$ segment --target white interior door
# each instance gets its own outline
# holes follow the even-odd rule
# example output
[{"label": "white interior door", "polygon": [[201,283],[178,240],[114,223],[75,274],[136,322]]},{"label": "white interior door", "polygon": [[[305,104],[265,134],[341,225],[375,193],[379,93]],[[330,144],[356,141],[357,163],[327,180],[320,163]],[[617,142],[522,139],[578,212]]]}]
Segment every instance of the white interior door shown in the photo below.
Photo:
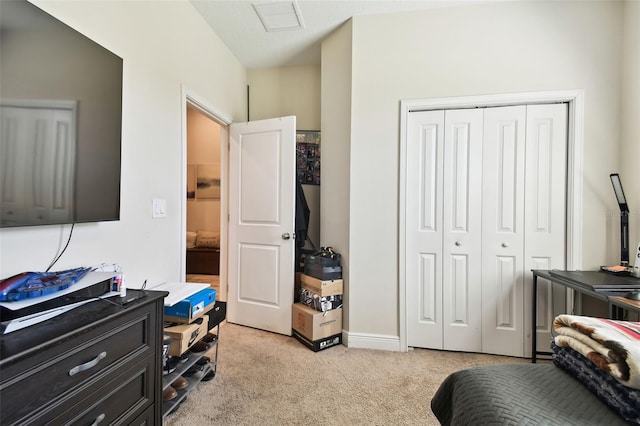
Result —
[{"label": "white interior door", "polygon": [[524,344],[524,241],[525,155],[526,105],[486,109],[483,145],[483,218],[482,252],[483,259],[482,276],[482,307],[483,313],[482,352],[516,356],[523,356]]},{"label": "white interior door", "polygon": [[291,312],[294,288],[295,171],[295,116],[230,125],[229,181],[228,310],[227,319],[231,322],[291,336]]},{"label": "white interior door", "polygon": [[479,301],[481,297],[482,279],[480,272],[482,268],[481,245],[482,218],[480,213],[482,206],[482,150],[483,110],[479,109],[464,109],[445,111],[444,162],[442,183],[444,187],[443,201],[443,300],[444,350],[481,351],[481,305]]},{"label": "white interior door", "polygon": [[[567,104],[552,104],[438,111],[411,112],[407,119],[406,174],[406,243],[407,339],[408,346],[523,356],[531,351],[527,348],[531,300],[531,269],[565,268],[566,230]],[[551,324],[556,312],[561,312],[564,301],[551,286],[541,282],[538,297],[538,336],[548,346]]]},{"label": "white interior door", "polygon": [[[531,313],[531,269],[565,268],[566,262],[566,212],[567,104],[550,104],[493,108],[486,109],[485,115],[483,193],[483,284],[482,306],[483,312],[482,352],[514,356],[528,356],[532,350],[527,346],[532,339],[529,334]],[[549,284],[540,279],[538,299],[538,333],[541,350],[549,350],[551,324],[557,312],[563,312],[564,298],[561,289],[555,289]]]},{"label": "white interior door", "polygon": [[[527,106],[527,137],[525,209],[525,307],[525,330],[531,330],[532,286],[532,269],[565,269],[567,264],[566,255],[566,223],[568,112],[568,104],[548,104]],[[537,306],[538,308],[536,328],[538,349],[542,351],[550,351],[552,322],[557,314],[566,312],[566,288],[541,279],[538,282]],[[531,340],[530,335],[525,341],[525,356],[531,356]]]},{"label": "white interior door", "polygon": [[407,125],[407,163],[406,168],[407,180],[406,239],[406,268],[407,292],[407,334],[409,346],[441,349],[443,345],[442,272],[442,241],[443,237],[442,214],[443,187],[441,183],[442,177],[444,145],[444,111],[422,111],[409,114]]},{"label": "white interior door", "polygon": [[427,111],[411,113],[408,123],[407,174],[408,207],[407,212],[407,281],[413,284],[408,286],[408,341],[410,346],[455,350],[479,351],[481,343],[480,323],[481,319],[480,303],[481,278],[478,272],[481,267],[480,249],[481,219],[479,214],[481,203],[482,111],[470,109],[449,111]]}]

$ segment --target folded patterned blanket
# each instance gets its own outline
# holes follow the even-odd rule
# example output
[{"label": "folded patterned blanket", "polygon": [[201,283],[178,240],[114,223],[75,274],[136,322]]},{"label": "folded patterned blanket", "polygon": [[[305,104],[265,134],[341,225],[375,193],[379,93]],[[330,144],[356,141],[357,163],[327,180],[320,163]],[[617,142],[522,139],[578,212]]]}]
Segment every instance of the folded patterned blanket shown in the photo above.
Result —
[{"label": "folded patterned blanket", "polygon": [[552,341],[551,346],[553,353],[553,363],[558,367],[564,370],[579,381],[587,388],[614,411],[628,422],[632,424],[640,424],[640,390],[630,388],[620,383],[609,374],[598,367],[581,354],[568,347],[560,347]]},{"label": "folded patterned blanket", "polygon": [[573,315],[558,315],[554,321],[554,343],[561,347],[569,347],[581,354],[624,385],[636,389],[640,389],[640,322],[621,321]]}]

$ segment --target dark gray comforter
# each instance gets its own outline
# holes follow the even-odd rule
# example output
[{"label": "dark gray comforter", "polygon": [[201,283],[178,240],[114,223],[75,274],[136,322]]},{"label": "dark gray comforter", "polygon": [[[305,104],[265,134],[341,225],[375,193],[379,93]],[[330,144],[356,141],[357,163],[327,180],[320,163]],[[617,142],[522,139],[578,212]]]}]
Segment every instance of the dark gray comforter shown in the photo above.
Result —
[{"label": "dark gray comforter", "polygon": [[574,425],[578,426],[595,425],[623,425],[627,423],[578,381],[561,369],[551,364],[505,364],[470,368],[453,373],[445,379],[431,401],[431,409],[442,425]]}]

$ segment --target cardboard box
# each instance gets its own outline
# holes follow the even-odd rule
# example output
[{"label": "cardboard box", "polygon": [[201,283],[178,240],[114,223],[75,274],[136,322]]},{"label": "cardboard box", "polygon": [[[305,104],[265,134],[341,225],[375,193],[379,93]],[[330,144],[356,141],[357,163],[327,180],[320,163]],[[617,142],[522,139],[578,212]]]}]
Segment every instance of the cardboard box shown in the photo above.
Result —
[{"label": "cardboard box", "polygon": [[320,296],[343,295],[343,279],[327,280],[322,280],[302,273],[300,277],[301,283],[301,287]]},{"label": "cardboard box", "polygon": [[343,303],[343,295],[320,296],[315,293],[308,290],[304,288],[300,288],[299,301],[300,302],[318,311],[326,312],[333,309],[337,309],[342,307]]},{"label": "cardboard box", "polygon": [[333,280],[342,278],[342,270],[341,266],[323,266],[319,264],[305,264],[304,274],[308,275],[313,276],[319,279],[326,280]]},{"label": "cardboard box", "polygon": [[314,341],[329,337],[342,332],[342,308],[323,312],[317,311],[301,303],[295,303],[292,308],[292,329],[296,331],[309,340]]},{"label": "cardboard box", "polygon": [[173,356],[179,356],[188,350],[192,345],[200,340],[208,333],[209,327],[208,315],[203,315],[192,323],[173,326],[164,328],[164,334],[170,335],[172,339],[168,352],[168,355]]},{"label": "cardboard box", "polygon": [[164,306],[164,321],[188,324],[201,317],[213,307],[215,300],[216,290],[211,288],[206,288],[171,306]]},{"label": "cardboard box", "polygon": [[313,341],[306,338],[299,333],[295,330],[292,330],[293,336],[299,341],[307,347],[313,351],[316,352],[338,345],[342,343],[342,333],[337,334],[326,338]]}]

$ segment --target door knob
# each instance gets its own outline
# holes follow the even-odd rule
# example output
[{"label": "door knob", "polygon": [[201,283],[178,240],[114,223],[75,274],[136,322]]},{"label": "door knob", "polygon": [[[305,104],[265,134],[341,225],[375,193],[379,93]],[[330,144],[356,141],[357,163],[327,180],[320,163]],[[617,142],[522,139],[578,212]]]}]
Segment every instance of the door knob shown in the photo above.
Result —
[{"label": "door knob", "polygon": [[462,244],[462,242],[458,240],[458,241],[455,242],[456,247],[457,246],[461,246]]},{"label": "door knob", "polygon": [[289,240],[291,237],[290,233],[283,233],[282,235],[282,239],[285,240]]},{"label": "door knob", "polygon": [[508,247],[508,243],[504,242],[500,245],[504,248]]}]

